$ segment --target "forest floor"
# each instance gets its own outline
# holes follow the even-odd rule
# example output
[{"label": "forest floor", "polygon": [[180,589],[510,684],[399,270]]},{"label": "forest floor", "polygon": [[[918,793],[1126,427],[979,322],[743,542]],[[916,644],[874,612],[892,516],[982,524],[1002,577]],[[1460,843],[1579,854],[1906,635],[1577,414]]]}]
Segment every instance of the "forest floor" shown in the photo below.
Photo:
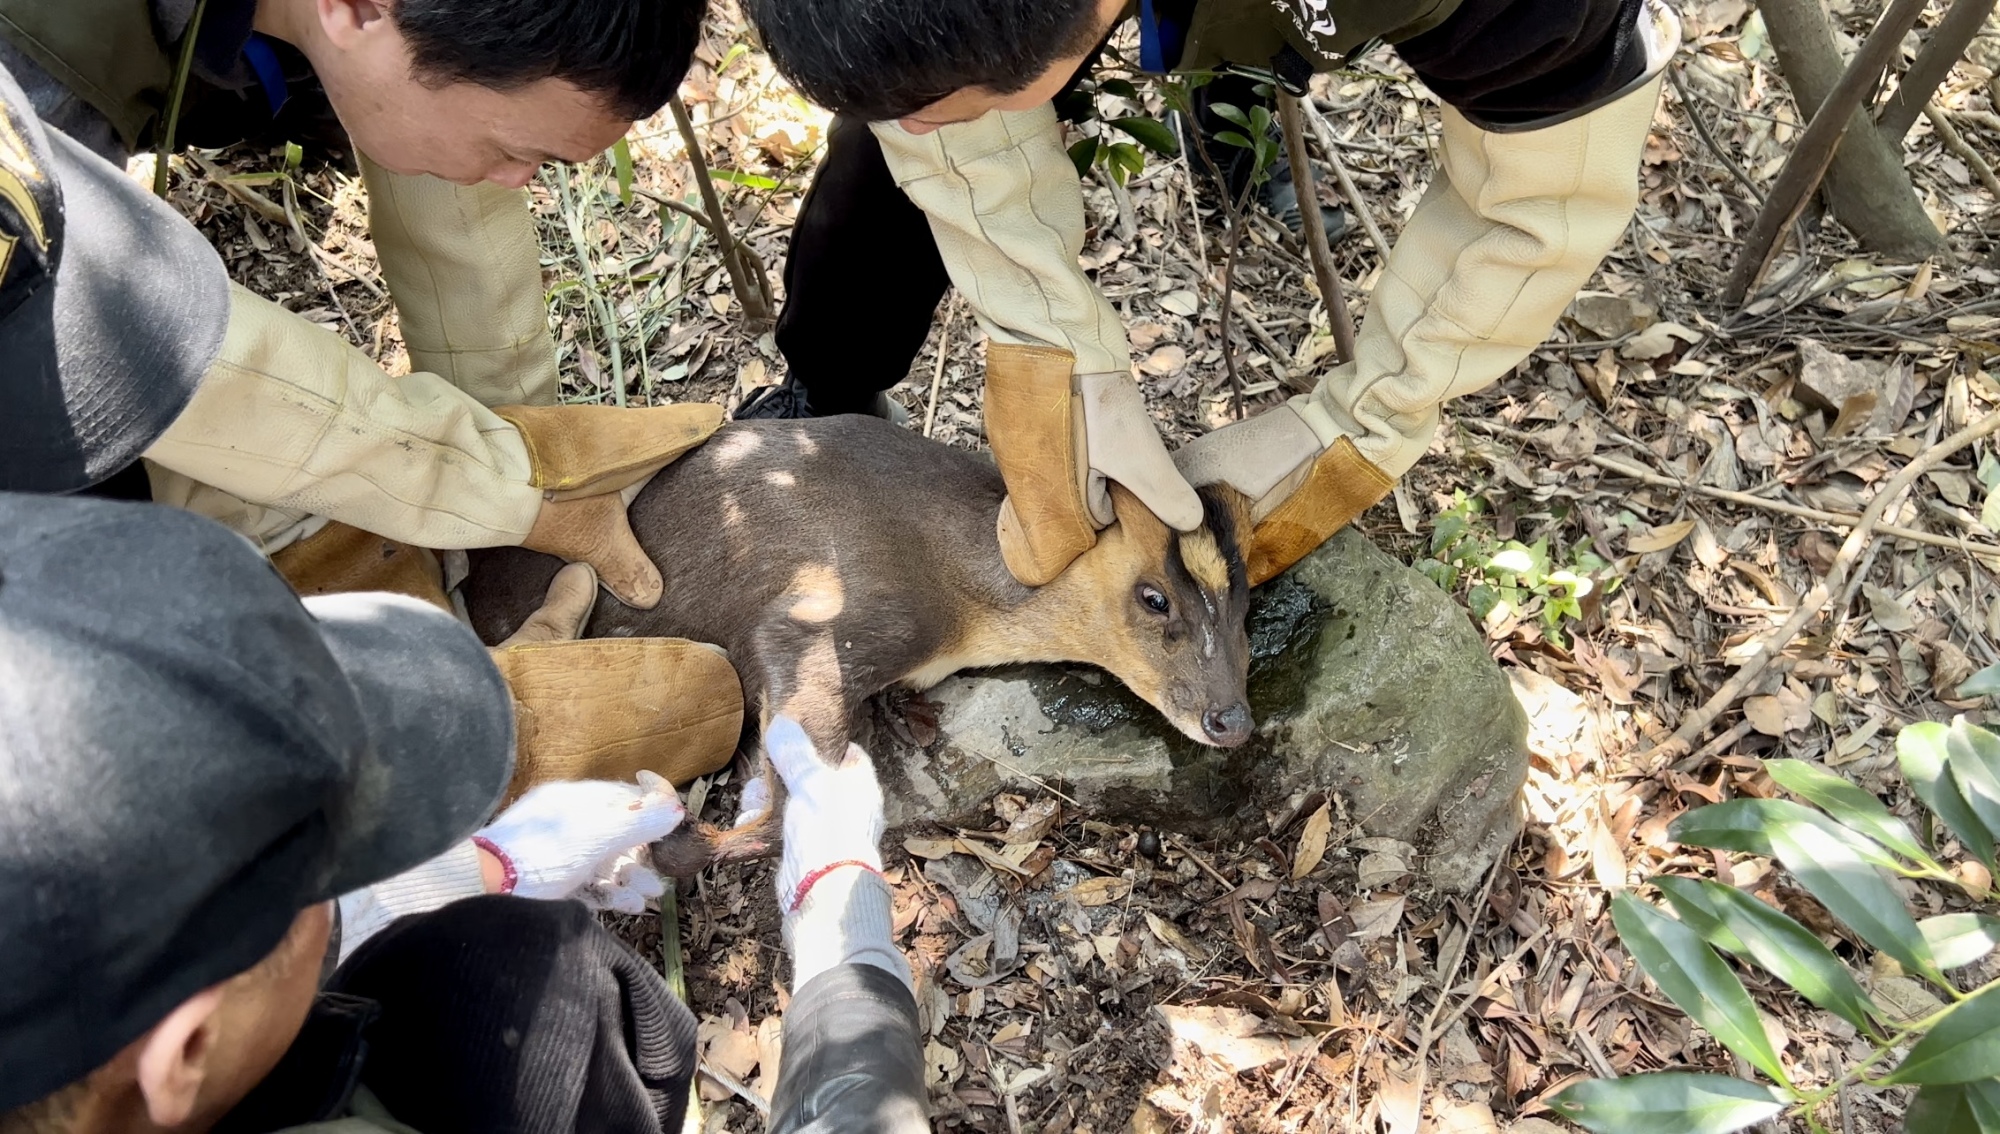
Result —
[{"label": "forest floor", "polygon": [[[1953,255],[1904,264],[1864,255],[1834,222],[1808,218],[1806,247],[1782,250],[1760,298],[1732,313],[1716,297],[1800,118],[1747,0],[1686,0],[1686,39],[1645,151],[1639,216],[1551,337],[1503,381],[1448,406],[1428,458],[1358,525],[1407,562],[1461,553],[1443,580],[1465,597],[1533,721],[1524,833],[1479,893],[1430,903],[1406,900],[1404,871],[1365,877],[1356,864],[1381,842],[1292,813],[1230,842],[1198,844],[1105,822],[1052,796],[1000,796],[987,831],[920,831],[891,853],[900,940],[916,962],[927,1066],[940,1130],[1541,1132],[1564,1128],[1542,1101],[1574,1078],[1684,1065],[1738,1073],[1734,1059],[1666,1002],[1619,945],[1608,899],[1662,872],[1721,878],[1799,915],[1887,995],[1896,979],[1769,864],[1675,845],[1667,823],[1703,801],[1778,794],[1760,759],[1790,756],[1837,770],[1908,815],[1892,742],[1902,724],[1984,710],[1956,687],[2000,658],[2000,451],[1985,441],[1930,471],[1882,520],[1904,534],[1873,539],[1846,589],[1680,761],[1649,756],[1821,582],[1858,515],[1906,462],[2000,405],[2000,383],[1982,367],[2000,348],[1994,196],[1967,150],[2000,165],[2000,122],[1989,65],[1963,62],[1936,99],[1962,145],[1920,120],[1906,142],[1908,169]],[[748,320],[708,233],[682,137],[665,113],[634,129],[629,201],[614,160],[545,169],[534,188],[555,328],[574,399],[735,402],[784,373],[768,324]],[[1153,158],[1122,187],[1098,169],[1084,184],[1094,226],[1083,260],[1129,325],[1138,370],[1161,428],[1175,444],[1233,418],[1228,351],[1250,414],[1311,386],[1329,366],[1326,321],[1299,242],[1254,212],[1240,241],[1234,342],[1220,339],[1225,217],[1197,190],[1186,160]],[[339,164],[243,146],[177,162],[175,201],[218,242],[239,280],[359,343],[391,369],[407,366],[366,233],[364,195]],[[711,871],[680,897],[688,995],[703,1018],[705,1130],[755,1131],[773,1079],[786,1000],[769,869]],[[775,281],[828,124],[777,77],[724,4],[682,92],[733,228]],[[1313,89],[1365,210],[1393,241],[1431,177],[1438,104],[1383,51]],[[978,448],[982,334],[954,297],[897,396],[926,435]],[[1751,986],[1802,1086],[1837,1080],[1867,1048],[1850,1027],[1774,983]],[[1547,620],[1548,587],[1493,605],[1505,580],[1484,565],[1511,540],[1594,583],[1575,611]],[[1851,1134],[1900,1130],[1904,1094],[1852,1087],[1826,1105]],[[1022,912],[1017,963],[991,972],[967,907],[999,901]],[[1383,261],[1359,225],[1333,248],[1359,320]],[[1919,911],[1992,910],[1969,858],[1947,847],[1967,886],[1906,885]],[[1135,100],[1099,93],[1103,116],[1161,114],[1159,95],[1142,81]],[[1835,1],[1847,32],[1865,30],[1874,12]],[[642,948],[657,948],[658,920],[621,925]],[[727,774],[705,792],[711,816],[729,814]],[[1473,542],[1440,548],[1440,521]]]}]

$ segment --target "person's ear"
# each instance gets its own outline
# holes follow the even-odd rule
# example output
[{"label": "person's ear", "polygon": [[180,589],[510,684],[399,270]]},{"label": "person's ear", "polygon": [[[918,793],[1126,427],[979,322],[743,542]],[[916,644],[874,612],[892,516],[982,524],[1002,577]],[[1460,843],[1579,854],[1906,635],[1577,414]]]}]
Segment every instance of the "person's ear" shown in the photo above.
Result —
[{"label": "person's ear", "polygon": [[223,999],[223,985],[212,986],[183,1002],[137,1042],[137,1084],[145,1100],[150,1119],[156,1126],[172,1128],[186,1121],[192,1114],[201,1088],[209,1072],[209,1062],[219,1037],[218,1011]]},{"label": "person's ear", "polygon": [[336,48],[351,49],[359,45],[362,36],[390,25],[383,22],[389,19],[388,5],[382,0],[314,0],[322,31]]}]

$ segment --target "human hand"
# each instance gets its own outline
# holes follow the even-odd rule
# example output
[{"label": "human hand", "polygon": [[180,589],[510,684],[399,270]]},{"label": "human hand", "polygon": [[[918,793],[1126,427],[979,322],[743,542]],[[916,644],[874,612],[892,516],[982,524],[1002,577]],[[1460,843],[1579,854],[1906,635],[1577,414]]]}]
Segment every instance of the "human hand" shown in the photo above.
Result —
[{"label": "human hand", "polygon": [[641,770],[636,784],[592,781],[553,782],[534,787],[473,838],[483,849],[498,858],[507,877],[499,892],[540,899],[567,898],[594,884],[599,901],[631,903],[628,892],[657,897],[657,877],[650,884],[636,875],[637,861],[621,869],[619,860],[637,847],[655,842],[675,830],[685,818],[685,809],[670,783],[656,774]]}]

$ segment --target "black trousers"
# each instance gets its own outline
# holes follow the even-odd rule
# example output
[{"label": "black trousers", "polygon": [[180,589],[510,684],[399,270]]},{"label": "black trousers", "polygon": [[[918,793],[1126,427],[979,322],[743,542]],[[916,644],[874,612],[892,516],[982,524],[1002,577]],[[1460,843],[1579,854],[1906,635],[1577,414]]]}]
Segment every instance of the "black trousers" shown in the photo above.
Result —
[{"label": "black trousers", "polygon": [[[926,218],[893,181],[878,141],[863,121],[837,115],[829,132],[826,153],[795,219],[783,274],[787,297],[775,329],[775,341],[787,361],[790,378],[804,387],[815,416],[870,412],[876,395],[904,380],[928,334],[935,311],[950,282]],[[1236,129],[1207,108],[1217,102],[1244,108],[1270,101],[1249,78],[1225,73],[1196,91],[1196,121],[1204,143],[1228,179],[1248,175],[1247,165],[1238,174],[1238,148],[1206,141],[1218,130]],[[1093,58],[1057,97],[1058,106],[1093,67]]]}]

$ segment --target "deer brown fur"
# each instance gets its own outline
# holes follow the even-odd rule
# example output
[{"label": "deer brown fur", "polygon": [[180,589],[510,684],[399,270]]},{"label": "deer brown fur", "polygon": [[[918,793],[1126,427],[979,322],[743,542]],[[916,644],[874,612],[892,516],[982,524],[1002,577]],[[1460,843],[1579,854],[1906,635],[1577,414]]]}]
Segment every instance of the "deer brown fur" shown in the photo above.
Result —
[{"label": "deer brown fur", "polygon": [[[1246,581],[1238,540],[1249,524],[1245,501],[1232,491],[1204,490],[1205,522],[1195,533],[1176,533],[1115,484],[1112,489],[1118,521],[1058,579],[1038,589],[1018,584],[1003,564],[994,525],[1005,487],[990,461],[870,417],[735,423],[657,475],[630,506],[631,527],[665,578],[665,597],[653,611],[638,611],[601,594],[585,636],[666,636],[712,642],[727,650],[763,723],[779,712],[798,720],[823,757],[839,759],[848,743],[850,720],[865,699],[893,685],[925,688],[960,669],[1026,662],[1081,661],[1109,670],[1197,742],[1231,747],[1248,739]],[[474,627],[488,644],[500,641],[536,608],[560,563],[550,556],[511,548],[475,553],[464,592]],[[775,804],[755,823],[728,831],[699,828],[655,851],[663,866],[683,874],[710,861],[761,854],[777,833]]]}]

